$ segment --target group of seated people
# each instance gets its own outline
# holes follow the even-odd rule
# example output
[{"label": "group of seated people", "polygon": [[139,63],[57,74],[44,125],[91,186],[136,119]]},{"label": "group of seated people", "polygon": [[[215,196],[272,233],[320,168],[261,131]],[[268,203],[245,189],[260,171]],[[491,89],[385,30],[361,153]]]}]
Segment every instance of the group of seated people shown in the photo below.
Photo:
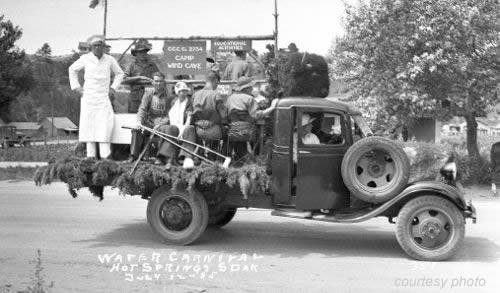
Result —
[{"label": "group of seated people", "polygon": [[[256,120],[269,116],[276,106],[278,100],[273,100],[270,106],[265,109],[261,109],[252,94],[253,87],[255,83],[251,78],[243,76],[238,79],[232,94],[225,101],[216,89],[221,79],[216,71],[209,71],[206,76],[206,83],[204,88],[192,93],[190,88],[183,82],[177,82],[174,87],[175,97],[168,93],[164,74],[160,72],[153,73],[153,88],[145,91],[137,113],[137,127],[132,131],[131,154],[129,161],[135,161],[149,140],[156,150],[155,164],[164,165],[166,170],[181,162],[184,169],[190,169],[199,163],[199,157],[192,155],[199,151],[194,144],[187,142],[193,142],[204,144],[213,149],[222,144],[228,155],[233,155],[236,160],[240,159],[247,154],[247,142],[254,140],[256,131],[255,124]],[[171,137],[178,137],[180,140],[166,140],[142,131],[139,125],[143,125],[154,129]]]}]

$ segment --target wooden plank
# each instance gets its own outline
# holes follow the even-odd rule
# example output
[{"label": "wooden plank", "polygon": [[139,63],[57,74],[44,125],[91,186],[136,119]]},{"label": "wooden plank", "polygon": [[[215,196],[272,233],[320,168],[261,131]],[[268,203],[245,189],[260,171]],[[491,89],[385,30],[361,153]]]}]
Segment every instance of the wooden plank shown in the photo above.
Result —
[{"label": "wooden plank", "polygon": [[[169,84],[174,84],[178,82],[183,82],[187,84],[203,84],[207,81],[203,80],[166,80],[166,83]],[[224,84],[222,85],[229,84],[236,84],[236,81],[232,80],[221,80],[219,84]],[[258,79],[260,80],[255,80],[256,83],[265,83],[268,81],[264,79]]]},{"label": "wooden plank", "polygon": [[240,40],[274,40],[275,35],[273,34],[271,35],[254,35],[230,36],[232,37],[224,36],[201,36],[179,37],[156,37],[158,36],[152,37],[114,37],[106,38],[107,41],[127,40],[131,41],[142,38],[149,40],[170,40],[174,41],[191,40],[231,40],[235,39]]}]

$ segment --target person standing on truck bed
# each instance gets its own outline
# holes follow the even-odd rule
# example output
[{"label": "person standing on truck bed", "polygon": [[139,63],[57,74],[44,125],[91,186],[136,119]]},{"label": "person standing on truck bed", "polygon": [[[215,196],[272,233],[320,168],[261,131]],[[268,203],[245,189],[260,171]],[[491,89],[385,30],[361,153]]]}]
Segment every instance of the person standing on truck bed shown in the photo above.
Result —
[{"label": "person standing on truck bed", "polygon": [[[83,55],[68,68],[71,89],[83,94],[81,100],[79,131],[79,142],[86,142],[87,150],[87,157],[96,157],[96,144],[99,143],[100,158],[107,158],[111,155],[110,142],[114,119],[114,114],[109,96],[118,88],[123,78],[123,72],[115,59],[109,55],[104,54],[104,37],[100,36],[93,36],[89,38],[88,42],[91,47],[91,52]],[[85,70],[83,89],[78,79],[78,71]],[[110,88],[111,73],[114,73],[115,77]]]},{"label": "person standing on truck bed", "polygon": [[156,64],[151,59],[148,53],[151,50],[152,46],[146,39],[139,39],[136,43],[130,53],[135,57],[125,70],[125,77],[123,83],[130,85],[130,95],[128,103],[128,113],[137,113],[139,107],[144,93],[144,85],[152,83],[153,73],[158,72],[159,70]]},{"label": "person standing on truck bed", "polygon": [[229,155],[234,151],[235,155],[234,160],[237,161],[241,159],[247,152],[247,143],[251,143],[255,140],[256,130],[255,122],[257,119],[261,119],[270,115],[275,108],[278,102],[277,98],[273,100],[269,108],[262,110],[258,110],[258,105],[251,93],[255,84],[255,83],[250,77],[242,76],[237,81],[237,85],[235,88],[235,92],[229,96],[226,102],[226,107],[228,112],[229,128],[228,132],[229,150]]},{"label": "person standing on truck bed", "polygon": [[227,123],[227,111],[222,97],[217,90],[216,90],[220,81],[220,75],[214,71],[209,71],[206,75],[206,83],[204,88],[195,92],[193,96],[193,120],[196,130],[197,138],[207,143],[209,148],[216,149],[219,142],[223,138],[222,127],[223,124]]},{"label": "person standing on truck bed", "polygon": [[249,77],[251,72],[250,64],[246,60],[246,51],[234,51],[235,55],[233,59],[227,66],[224,72],[223,77],[224,80],[236,80],[243,76]]},{"label": "person standing on truck bed", "polygon": [[[153,89],[146,89],[137,113],[137,123],[151,128],[158,129],[163,125],[167,125],[169,121],[168,116],[172,99],[168,94],[166,86],[165,75],[160,72],[155,72],[153,75]],[[132,138],[130,148],[130,157],[129,162],[134,162],[138,157],[144,146],[145,140],[144,134],[139,129],[134,129],[132,132]],[[152,142],[157,146],[160,142],[157,136]],[[156,158],[155,164],[161,164],[160,158]]]}]

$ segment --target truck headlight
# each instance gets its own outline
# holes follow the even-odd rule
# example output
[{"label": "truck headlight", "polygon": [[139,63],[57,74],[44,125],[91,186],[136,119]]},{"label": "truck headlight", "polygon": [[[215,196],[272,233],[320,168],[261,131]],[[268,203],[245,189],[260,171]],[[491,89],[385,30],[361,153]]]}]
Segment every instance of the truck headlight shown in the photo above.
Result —
[{"label": "truck headlight", "polygon": [[441,175],[447,180],[450,181],[455,181],[457,177],[457,166],[455,162],[449,162],[445,164],[440,170]]}]

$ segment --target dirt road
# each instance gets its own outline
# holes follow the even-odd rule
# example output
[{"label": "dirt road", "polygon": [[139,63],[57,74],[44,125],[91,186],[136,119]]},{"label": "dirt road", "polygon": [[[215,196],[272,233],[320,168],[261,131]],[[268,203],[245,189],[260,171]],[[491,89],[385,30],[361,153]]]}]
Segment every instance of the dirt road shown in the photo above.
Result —
[{"label": "dirt road", "polygon": [[474,202],[478,210],[479,222],[474,225],[468,222],[464,247],[453,261],[434,263],[419,262],[408,259],[397,243],[394,233],[394,226],[381,217],[361,224],[342,225],[274,217],[267,210],[239,210],[233,222],[220,230],[209,230],[196,245],[179,247],[162,244],[150,229],[145,219],[146,201],[136,198],[119,196],[116,191],[106,189],[104,201],[99,202],[83,190],[79,198],[73,199],[67,194],[66,187],[60,183],[37,188],[30,182],[0,182],[0,292],[15,292],[33,285],[32,277],[35,269],[34,261],[37,249],[41,249],[42,277],[51,292],[400,292],[404,290],[416,292],[492,292],[499,287],[500,234],[497,226],[500,220],[500,199],[479,199]]}]

